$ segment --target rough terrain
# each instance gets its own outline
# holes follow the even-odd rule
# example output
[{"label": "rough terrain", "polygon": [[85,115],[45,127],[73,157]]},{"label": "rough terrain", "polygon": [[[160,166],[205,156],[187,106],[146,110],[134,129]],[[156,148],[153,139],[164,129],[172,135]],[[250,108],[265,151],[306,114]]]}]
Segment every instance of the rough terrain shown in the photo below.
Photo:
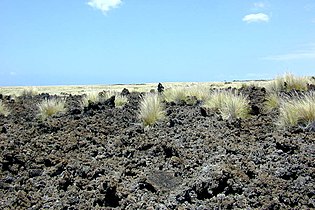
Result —
[{"label": "rough terrain", "polygon": [[67,101],[68,110],[66,114],[58,115],[43,121],[37,118],[37,103],[48,97],[55,97],[44,94],[32,97],[22,97],[12,100],[8,97],[3,100],[13,111],[8,117],[0,116],[0,209],[218,209],[315,209],[315,133],[297,127],[284,131],[277,128],[274,124],[278,112],[264,114],[261,110],[266,94],[262,88],[250,87],[242,91],[251,99],[252,114],[250,118],[245,120],[224,120],[216,113],[203,110],[200,105],[172,104],[165,104],[166,108],[167,118],[150,129],[144,129],[138,116],[139,93],[130,93],[129,103],[122,108],[116,108],[110,100],[103,104],[98,104],[82,109],[79,104],[81,96],[68,96]]}]

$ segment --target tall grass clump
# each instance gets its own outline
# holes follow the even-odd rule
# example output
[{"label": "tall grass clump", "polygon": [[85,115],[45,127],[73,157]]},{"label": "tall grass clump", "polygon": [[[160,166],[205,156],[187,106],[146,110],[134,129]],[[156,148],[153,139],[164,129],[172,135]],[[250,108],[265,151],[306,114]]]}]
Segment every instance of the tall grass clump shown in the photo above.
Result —
[{"label": "tall grass clump", "polygon": [[205,100],[209,99],[210,93],[209,89],[207,87],[199,85],[195,86],[194,86],[187,88],[187,96],[194,97],[196,97],[196,99],[202,101],[207,101]]},{"label": "tall grass clump", "polygon": [[92,91],[94,92],[89,92],[84,95],[81,101],[81,105],[84,107],[89,107],[87,106],[91,103],[96,103],[100,102],[100,98],[101,99],[98,92]]},{"label": "tall grass clump", "polygon": [[304,91],[307,90],[307,86],[310,82],[310,79],[307,77],[302,77],[296,76],[291,73],[287,73],[282,76],[279,76],[277,77],[269,83],[270,84],[266,87],[269,92],[277,92],[284,91],[288,92],[292,90]]},{"label": "tall grass clump", "polygon": [[283,128],[287,128],[293,126],[299,125],[306,126],[310,124],[311,123],[315,122],[315,93],[311,92],[295,98],[293,99],[287,99],[282,102],[279,109],[279,118],[278,125]]},{"label": "tall grass clump", "polygon": [[0,100],[0,115],[2,115],[6,117],[10,114],[10,111],[4,103]]},{"label": "tall grass clump", "polygon": [[175,88],[171,88],[167,89],[163,92],[163,99],[167,102],[181,103],[182,102],[186,100],[187,94],[186,90],[184,88],[176,87]]},{"label": "tall grass clump", "polygon": [[127,103],[128,103],[128,98],[126,96],[119,94],[115,94],[115,100],[114,104],[115,102],[115,107],[118,107],[119,108],[123,106]]},{"label": "tall grass clump", "polygon": [[247,98],[247,97],[242,94],[236,94],[230,91],[221,91],[217,90],[210,94],[210,98],[206,101],[205,102],[203,106],[207,108],[212,109],[217,111],[221,114],[223,119],[247,118],[249,115],[249,102]]},{"label": "tall grass clump", "polygon": [[140,107],[139,118],[141,119],[144,126],[151,126],[155,124],[158,121],[164,118],[165,118],[165,113],[164,108],[161,101],[159,96],[156,94],[149,93],[151,94],[146,94],[142,99],[140,103]]},{"label": "tall grass clump", "polygon": [[264,103],[264,111],[267,112],[267,113],[273,111],[271,110],[275,110],[279,108],[281,100],[279,94],[276,92],[271,92],[267,95],[266,100]]},{"label": "tall grass clump", "polygon": [[39,93],[37,88],[33,87],[27,87],[23,89],[21,93],[22,96],[27,97],[31,97],[37,95],[39,94],[37,93]]},{"label": "tall grass clump", "polygon": [[43,120],[58,113],[63,113],[66,111],[65,104],[65,100],[53,98],[54,99],[46,99],[42,101],[42,102],[38,104],[39,113],[38,116]]},{"label": "tall grass clump", "polygon": [[233,95],[230,91],[216,90],[210,94],[209,99],[205,101],[203,106],[207,108],[212,109],[216,111],[219,111],[223,106],[224,102],[228,100],[227,98],[232,96]]}]

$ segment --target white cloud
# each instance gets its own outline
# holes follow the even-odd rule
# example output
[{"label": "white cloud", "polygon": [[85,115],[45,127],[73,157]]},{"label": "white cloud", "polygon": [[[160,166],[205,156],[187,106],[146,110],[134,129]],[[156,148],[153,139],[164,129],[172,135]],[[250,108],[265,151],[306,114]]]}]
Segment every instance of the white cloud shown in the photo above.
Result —
[{"label": "white cloud", "polygon": [[245,16],[244,16],[242,20],[245,22],[249,23],[256,22],[269,22],[269,18],[270,20],[269,16],[263,13],[257,13],[255,14],[249,14]]},{"label": "white cloud", "polygon": [[254,8],[259,9],[265,8],[266,4],[265,6],[265,3],[261,2],[255,2],[254,4]]},{"label": "white cloud", "polygon": [[296,60],[307,60],[312,59],[310,60],[315,60],[315,46],[314,44],[310,44],[309,47],[309,49],[304,50],[300,50],[295,52],[284,54],[275,55],[269,56],[262,58],[265,60],[281,61]]},{"label": "white cloud", "polygon": [[101,10],[105,15],[110,9],[114,8],[116,8],[123,2],[120,0],[89,0],[87,4],[92,7],[96,9],[97,9]]}]

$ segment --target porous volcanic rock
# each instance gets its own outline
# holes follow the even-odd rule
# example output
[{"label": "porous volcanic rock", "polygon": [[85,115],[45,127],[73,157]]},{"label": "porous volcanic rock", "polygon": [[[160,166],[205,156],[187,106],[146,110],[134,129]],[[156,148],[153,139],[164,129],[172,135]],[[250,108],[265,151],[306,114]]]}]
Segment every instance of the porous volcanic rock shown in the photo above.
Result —
[{"label": "porous volcanic rock", "polygon": [[8,117],[0,116],[0,209],[93,209],[97,208],[110,209],[315,209],[315,148],[314,144],[315,134],[312,130],[300,129],[279,130],[274,124],[278,113],[264,114],[261,110],[265,96],[265,90],[255,87],[242,90],[248,96],[251,106],[257,106],[249,119],[223,120],[218,113],[202,113],[199,105],[173,104],[165,104],[167,118],[149,129],[143,127],[138,116],[138,108],[141,97],[139,93],[131,93],[127,95],[129,102],[123,108],[117,108],[112,105],[113,99],[84,110],[80,105],[81,96],[68,96],[66,101],[68,110],[65,114],[53,116],[43,121],[37,118],[38,111],[37,104],[45,98],[58,96],[41,95],[30,98],[17,98],[15,102],[8,105],[13,112]]}]

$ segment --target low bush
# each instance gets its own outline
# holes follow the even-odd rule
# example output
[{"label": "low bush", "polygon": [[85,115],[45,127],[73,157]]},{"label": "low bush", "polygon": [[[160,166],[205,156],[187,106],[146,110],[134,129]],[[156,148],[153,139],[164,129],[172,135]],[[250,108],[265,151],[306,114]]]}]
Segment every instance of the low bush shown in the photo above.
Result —
[{"label": "low bush", "polygon": [[165,113],[164,108],[161,101],[159,96],[156,94],[148,93],[150,94],[146,94],[142,99],[140,103],[140,108],[139,117],[141,120],[144,126],[151,126],[155,124],[158,121],[164,118],[165,117]]},{"label": "low bush", "polygon": [[0,115],[2,115],[6,117],[10,114],[10,111],[4,103],[0,100]]},{"label": "low bush", "polygon": [[39,113],[38,116],[43,120],[49,117],[58,113],[62,113],[66,111],[65,104],[65,100],[53,98],[54,99],[47,99],[43,100],[40,104],[38,104]]},{"label": "low bush", "polygon": [[286,128],[297,125],[306,126],[311,123],[315,123],[315,93],[311,92],[294,98],[288,99],[283,100],[280,106],[279,111],[279,118],[278,125],[283,128]]}]

